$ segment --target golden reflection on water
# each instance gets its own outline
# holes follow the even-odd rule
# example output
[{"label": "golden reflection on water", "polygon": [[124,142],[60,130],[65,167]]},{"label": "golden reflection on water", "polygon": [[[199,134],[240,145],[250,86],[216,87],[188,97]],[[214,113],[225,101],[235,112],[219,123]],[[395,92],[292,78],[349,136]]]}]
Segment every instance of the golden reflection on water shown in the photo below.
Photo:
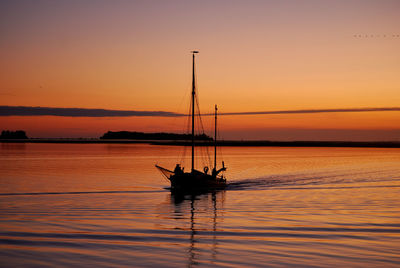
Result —
[{"label": "golden reflection on water", "polygon": [[398,208],[400,201],[400,151],[396,149],[330,148],[223,148],[223,158],[229,169],[227,176],[230,183],[226,190],[198,195],[177,195],[164,188],[168,185],[154,167],[155,162],[173,166],[182,151],[180,147],[136,145],[27,144],[23,146],[9,144],[1,147],[0,156],[0,259],[11,266],[22,264],[34,265],[45,264],[63,266],[76,266],[83,263],[108,266],[116,265],[153,266],[316,266],[321,267],[344,266],[394,266],[400,264],[400,212]]},{"label": "golden reflection on water", "polygon": [[[198,259],[201,259],[199,249],[197,248],[205,245],[197,243],[202,235],[197,232],[203,231],[211,234],[207,246],[210,256],[206,259],[209,259],[211,263],[214,263],[218,254],[218,245],[216,232],[219,231],[218,226],[219,221],[222,221],[221,216],[218,211],[218,208],[223,209],[225,195],[225,191],[223,190],[201,195],[187,195],[176,193],[171,193],[170,199],[171,207],[173,208],[172,215],[180,215],[177,217],[173,217],[178,221],[187,220],[183,217],[178,217],[184,214],[190,214],[190,222],[187,228],[182,229],[190,231],[188,250],[187,249],[188,255],[187,267],[191,267],[198,264]],[[169,226],[165,228],[175,228],[179,229],[181,228]],[[205,212],[207,216],[203,216]]]}]

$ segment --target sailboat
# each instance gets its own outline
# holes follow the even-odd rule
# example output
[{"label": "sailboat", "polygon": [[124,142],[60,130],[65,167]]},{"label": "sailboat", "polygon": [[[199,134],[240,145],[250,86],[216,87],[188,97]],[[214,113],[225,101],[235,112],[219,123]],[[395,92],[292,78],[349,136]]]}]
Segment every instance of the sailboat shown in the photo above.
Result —
[{"label": "sailboat", "polygon": [[214,166],[210,173],[208,167],[204,167],[202,171],[195,169],[195,100],[196,96],[195,63],[195,55],[199,51],[192,51],[192,85],[191,108],[191,131],[192,129],[191,138],[191,168],[190,172],[185,172],[183,166],[182,168],[178,162],[175,167],[174,171],[164,168],[158,165],[155,165],[161,172],[171,183],[171,190],[190,190],[199,191],[221,189],[226,188],[226,180],[222,173],[226,168],[223,161],[221,168],[217,169],[217,105],[215,105],[214,138]]}]

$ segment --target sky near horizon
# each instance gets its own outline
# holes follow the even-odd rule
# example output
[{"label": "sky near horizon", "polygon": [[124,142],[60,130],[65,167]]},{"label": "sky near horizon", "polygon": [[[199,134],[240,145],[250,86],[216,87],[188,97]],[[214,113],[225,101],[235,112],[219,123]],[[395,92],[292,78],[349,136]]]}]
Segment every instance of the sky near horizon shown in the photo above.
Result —
[{"label": "sky near horizon", "polygon": [[[400,1],[208,1],[21,1],[0,1],[0,106],[14,106],[145,111],[187,113],[191,83],[191,50],[199,50],[196,63],[200,105],[203,113],[211,112],[216,102],[223,113],[240,113],[266,111],[342,109],[400,107]],[[388,111],[238,115],[225,115],[220,118],[221,137],[227,139],[319,140],[400,140],[400,110]],[[141,116],[119,117],[89,117],[0,115],[0,129],[24,129],[30,137],[98,137],[108,130],[155,131],[183,132],[185,119],[181,117]],[[207,129],[212,126],[211,116],[203,120]]]}]

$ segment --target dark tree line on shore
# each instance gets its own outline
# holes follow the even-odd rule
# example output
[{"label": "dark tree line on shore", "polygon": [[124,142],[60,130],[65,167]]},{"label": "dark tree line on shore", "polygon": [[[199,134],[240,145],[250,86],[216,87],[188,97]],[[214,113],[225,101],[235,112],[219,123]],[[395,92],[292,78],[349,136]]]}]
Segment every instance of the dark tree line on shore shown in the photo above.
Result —
[{"label": "dark tree line on shore", "polygon": [[0,139],[28,139],[28,137],[26,135],[25,131],[20,130],[14,131],[6,130],[4,130],[1,132]]},{"label": "dark tree line on shore", "polygon": [[[119,131],[117,132],[109,131],[103,135],[100,139],[121,139],[144,140],[191,140],[192,136],[189,134],[164,133],[149,133],[139,132]],[[196,135],[194,140],[212,141],[213,139],[205,134],[200,134],[202,135]]]}]

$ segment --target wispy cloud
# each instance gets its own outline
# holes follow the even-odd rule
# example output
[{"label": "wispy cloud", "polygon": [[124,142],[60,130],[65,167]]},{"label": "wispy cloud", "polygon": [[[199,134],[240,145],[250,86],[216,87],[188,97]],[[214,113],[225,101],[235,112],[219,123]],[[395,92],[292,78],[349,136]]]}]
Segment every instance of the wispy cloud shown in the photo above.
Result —
[{"label": "wispy cloud", "polygon": [[[143,117],[149,116],[158,117],[176,117],[185,116],[185,114],[163,111],[146,111],[124,110],[93,109],[83,108],[65,108],[43,107],[17,106],[0,106],[0,116],[53,116],[76,117],[132,117],[130,116]],[[264,111],[240,112],[230,112],[220,113],[220,115],[257,115],[280,114],[301,114],[324,113],[340,113],[363,112],[381,112],[400,111],[400,107],[381,107],[379,108],[354,108],[332,109],[314,109],[292,110]],[[214,114],[202,114],[208,116]]]},{"label": "wispy cloud", "polygon": [[65,108],[43,107],[17,106],[0,106],[0,116],[53,116],[76,117],[121,117],[138,116],[143,117],[147,116],[162,117],[174,117],[183,116],[183,114],[161,111],[145,111],[123,110],[94,109],[80,108]]},{"label": "wispy cloud", "polygon": [[314,109],[292,110],[286,110],[270,111],[266,111],[244,112],[236,112],[220,113],[220,115],[252,115],[275,114],[297,114],[320,113],[336,113],[359,112],[381,112],[396,111],[400,111],[400,107],[382,107],[378,108],[354,108],[332,109]]}]

